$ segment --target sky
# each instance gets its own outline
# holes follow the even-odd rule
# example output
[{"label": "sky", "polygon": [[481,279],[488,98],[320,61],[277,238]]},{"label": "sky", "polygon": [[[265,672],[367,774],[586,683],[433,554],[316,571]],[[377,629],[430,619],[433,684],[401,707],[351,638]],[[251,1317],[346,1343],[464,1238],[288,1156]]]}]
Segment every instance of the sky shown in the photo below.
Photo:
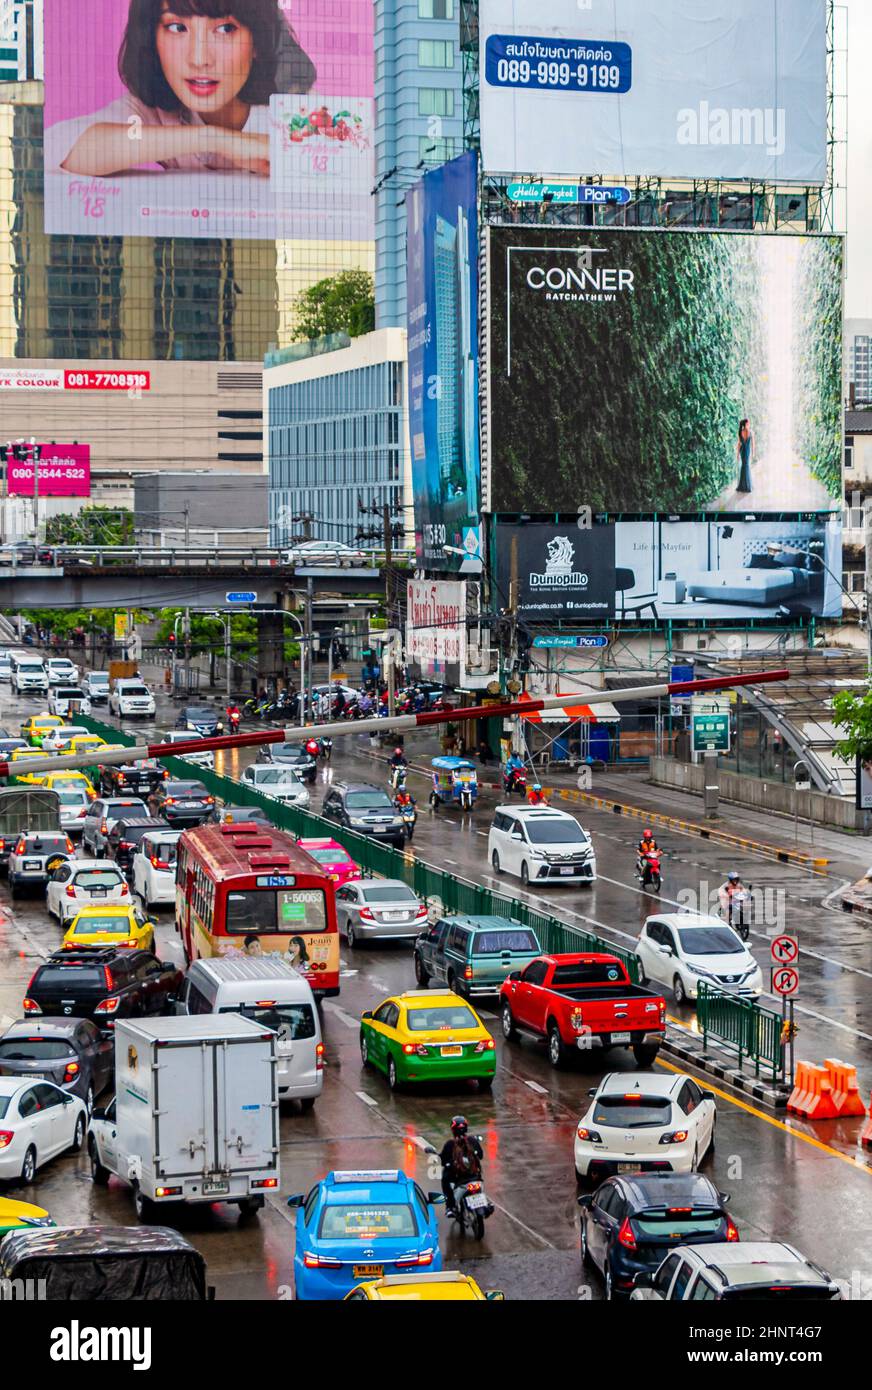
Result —
[{"label": "sky", "polygon": [[848,92],[847,115],[848,156],[847,165],[847,247],[846,316],[850,318],[872,318],[872,84],[869,77],[869,56],[872,51],[872,0],[845,0],[848,28],[848,51],[847,72]]}]

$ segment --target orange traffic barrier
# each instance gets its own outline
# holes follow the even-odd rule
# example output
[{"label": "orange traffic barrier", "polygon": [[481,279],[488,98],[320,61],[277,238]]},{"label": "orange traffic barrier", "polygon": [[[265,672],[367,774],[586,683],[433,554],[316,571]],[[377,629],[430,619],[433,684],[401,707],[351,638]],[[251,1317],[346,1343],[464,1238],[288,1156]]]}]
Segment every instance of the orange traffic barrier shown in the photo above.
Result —
[{"label": "orange traffic barrier", "polygon": [[856,1067],[847,1064],[837,1059],[824,1059],[824,1066],[831,1084],[833,1102],[838,1116],[864,1116],[866,1112],[859,1090]]},{"label": "orange traffic barrier", "polygon": [[815,1119],[824,1119],[835,1118],[838,1114],[833,1097],[832,1085],[826,1069],[807,1062],[797,1062],[793,1091],[787,1105],[788,1111],[806,1118]]},{"label": "orange traffic barrier", "polygon": [[860,1135],[860,1142],[862,1146],[872,1150],[872,1096],[870,1096],[869,1118]]}]

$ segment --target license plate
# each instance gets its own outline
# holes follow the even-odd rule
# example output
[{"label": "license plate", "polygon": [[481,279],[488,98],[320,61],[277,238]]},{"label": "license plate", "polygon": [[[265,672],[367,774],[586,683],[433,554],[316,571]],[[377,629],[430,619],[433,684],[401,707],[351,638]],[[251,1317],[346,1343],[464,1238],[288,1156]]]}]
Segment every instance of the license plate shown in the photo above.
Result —
[{"label": "license plate", "polygon": [[382,914],[385,921],[405,921],[409,920],[409,914],[402,912],[386,912]]},{"label": "license plate", "polygon": [[210,1195],[219,1195],[229,1192],[229,1183],[226,1181],[203,1181],[203,1193]]},{"label": "license plate", "polygon": [[178,809],[201,809],[201,803],[194,801],[182,801],[178,803]]},{"label": "license plate", "polygon": [[353,1277],[360,1279],[382,1278],[384,1274],[384,1266],[380,1264],[357,1264],[353,1266]]},{"label": "license plate", "polygon": [[87,891],[94,897],[105,897],[107,894],[107,888],[92,888]]},{"label": "license plate", "polygon": [[640,1166],[639,1163],[618,1163],[616,1166],[618,1174],[638,1171]]},{"label": "license plate", "polygon": [[45,1081],[49,1079],[48,1074],[38,1073],[28,1073],[21,1079],[26,1079],[28,1082],[33,1081]]},{"label": "license plate", "polygon": [[567,867],[561,867],[559,872],[563,875],[573,875],[575,871],[571,865]]},{"label": "license plate", "polygon": [[440,1050],[443,1057],[454,1056],[462,1056],[462,1046],[457,1045],[455,1046],[442,1046]]},{"label": "license plate", "polygon": [[470,1209],[474,1210],[485,1207],[488,1204],[486,1194],[474,1194],[466,1198],[466,1206]]},{"label": "license plate", "polygon": [[25,860],[23,863],[23,869],[26,871],[39,871],[42,867],[41,860]]},{"label": "license plate", "polygon": [[631,1034],[628,1032],[613,1032],[611,1035],[611,1040],[612,1044],[629,1043],[631,1039]]}]

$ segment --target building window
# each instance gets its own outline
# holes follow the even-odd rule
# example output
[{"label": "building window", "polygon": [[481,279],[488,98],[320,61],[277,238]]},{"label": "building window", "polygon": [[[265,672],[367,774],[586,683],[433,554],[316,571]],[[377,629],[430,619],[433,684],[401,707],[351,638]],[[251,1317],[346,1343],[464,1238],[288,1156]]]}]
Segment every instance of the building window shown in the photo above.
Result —
[{"label": "building window", "polygon": [[423,68],[437,68],[446,69],[454,67],[454,45],[452,41],[434,40],[419,40],[418,47],[418,65]]},{"label": "building window", "polygon": [[419,159],[431,164],[440,164],[454,158],[458,152],[458,140],[454,137],[433,138],[428,136],[420,136],[419,141]]},{"label": "building window", "polygon": [[865,591],[865,587],[866,579],[865,572],[858,571],[851,574],[851,591],[855,593],[861,593]]},{"label": "building window", "polygon": [[844,447],[844,466],[846,470],[853,468],[853,460],[854,438],[846,435]]},{"label": "building window", "polygon": [[455,0],[418,0],[418,12],[420,19],[452,20],[455,15]]},{"label": "building window", "polygon": [[454,117],[454,91],[449,89],[420,88],[419,93],[419,115],[424,116],[438,115],[444,117]]}]

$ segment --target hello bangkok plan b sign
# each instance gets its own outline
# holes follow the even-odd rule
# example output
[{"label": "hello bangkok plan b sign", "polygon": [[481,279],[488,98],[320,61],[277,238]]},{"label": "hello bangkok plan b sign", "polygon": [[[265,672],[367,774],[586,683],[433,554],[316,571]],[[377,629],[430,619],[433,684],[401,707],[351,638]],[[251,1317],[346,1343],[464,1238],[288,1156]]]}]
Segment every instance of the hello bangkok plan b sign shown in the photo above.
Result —
[{"label": "hello bangkok plan b sign", "polygon": [[827,88],[826,0],[481,0],[479,21],[481,145],[483,170],[500,173],[742,179],[823,183],[826,174]]}]

